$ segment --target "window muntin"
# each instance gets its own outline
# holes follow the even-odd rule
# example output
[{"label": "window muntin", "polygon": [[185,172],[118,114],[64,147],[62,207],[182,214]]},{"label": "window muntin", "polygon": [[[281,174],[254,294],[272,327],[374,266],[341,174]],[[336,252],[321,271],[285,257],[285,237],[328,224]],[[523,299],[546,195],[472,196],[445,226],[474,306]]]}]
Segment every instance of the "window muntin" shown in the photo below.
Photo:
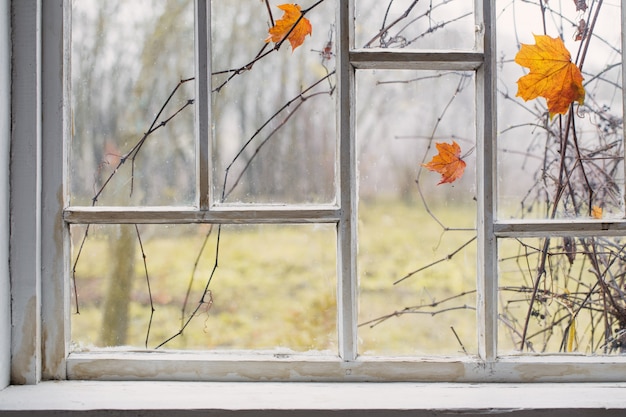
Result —
[{"label": "window muntin", "polygon": [[[519,360],[507,358],[496,359],[495,338],[495,319],[498,306],[496,292],[497,284],[494,279],[496,250],[493,241],[494,235],[500,237],[550,234],[552,229],[558,234],[575,229],[583,230],[585,235],[589,233],[589,223],[574,225],[557,222],[547,227],[541,222],[513,222],[499,221],[492,224],[493,216],[491,195],[492,163],[492,152],[496,148],[490,139],[495,130],[488,115],[492,108],[495,88],[489,74],[493,74],[492,45],[489,41],[489,24],[482,26],[482,16],[489,20],[493,13],[493,8],[478,5],[477,10],[479,39],[482,35],[481,30],[486,29],[487,45],[485,52],[486,61],[477,71],[477,138],[485,138],[485,142],[477,141],[477,169],[480,180],[477,184],[478,216],[478,290],[484,297],[478,299],[478,345],[479,357],[476,362],[471,358],[466,358],[458,362],[464,370],[460,377],[458,366],[444,362],[436,363],[437,371],[433,371],[432,362],[423,366],[419,361],[410,363],[411,378],[445,380],[481,380],[493,378],[497,379],[526,380],[536,375],[559,379],[556,375],[562,375],[559,367],[566,366],[570,375],[566,379],[587,378],[609,369],[599,365],[595,360],[587,361],[579,359],[549,360],[531,358]],[[436,55],[416,53],[408,63],[405,55],[390,56],[386,54],[368,54],[355,51],[350,55],[355,66],[390,68],[419,67],[449,69],[463,68],[467,69],[478,68],[476,62],[482,60],[482,54],[446,54]],[[388,371],[382,373],[376,362],[358,362],[358,369],[349,367],[353,359],[348,355],[342,357],[351,371],[341,375],[331,372],[327,373],[338,379],[363,376],[393,378],[398,372],[408,370],[402,367],[389,366],[383,361]],[[71,375],[97,377],[96,373],[85,372],[90,362],[94,364],[94,370],[98,368],[99,360],[88,356],[76,355],[68,363]],[[354,236],[351,231],[345,232],[339,225],[339,250],[343,273],[356,270],[345,261],[351,257],[344,252],[350,245],[342,241],[342,236]],[[78,223],[91,219],[102,222],[98,215],[85,211],[69,209],[65,216],[69,221]],[[331,222],[338,218],[346,226],[345,220],[356,220],[350,216],[342,217],[339,212],[315,213],[318,218],[323,217]],[[208,217],[177,213],[173,216],[188,221],[206,221]],[[339,334],[349,334],[350,320],[339,319]],[[611,222],[605,227],[613,234],[619,233],[619,222]],[[350,339],[339,340],[340,353],[344,354],[351,349],[344,346]],[[350,124],[342,120],[340,124],[342,134],[349,134]],[[344,60],[341,74],[349,81],[350,72]],[[520,374],[524,368],[532,368],[533,372],[530,377]],[[342,207],[351,208],[351,202],[342,198]],[[128,362],[118,355],[119,364],[133,363],[133,358]],[[120,216],[127,219],[138,215],[127,212]],[[344,314],[345,300],[340,300],[340,313]],[[347,116],[350,112],[340,105],[339,112]],[[229,362],[240,373],[243,369],[234,362]],[[351,147],[342,142],[342,154]],[[348,22],[345,15],[339,21],[345,26]],[[347,57],[347,50],[338,48],[345,54],[337,58]],[[475,365],[484,364],[483,359],[489,364],[486,368]],[[344,106],[347,95],[343,95],[340,100]],[[618,362],[614,362],[609,370],[614,370]],[[590,225],[599,231],[601,226]],[[351,181],[341,182],[345,185]]]}]

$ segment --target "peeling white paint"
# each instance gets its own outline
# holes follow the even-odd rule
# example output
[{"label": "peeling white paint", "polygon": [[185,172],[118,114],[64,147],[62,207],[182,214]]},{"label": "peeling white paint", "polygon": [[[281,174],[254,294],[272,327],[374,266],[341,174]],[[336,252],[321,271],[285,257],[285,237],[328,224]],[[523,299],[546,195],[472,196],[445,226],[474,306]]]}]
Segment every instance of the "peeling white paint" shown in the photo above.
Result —
[{"label": "peeling white paint", "polygon": [[12,58],[12,131],[10,173],[10,199],[11,221],[10,267],[12,306],[12,355],[11,374],[14,383],[37,383],[40,379],[40,242],[41,144],[40,46],[41,42],[40,5],[38,0],[25,0],[11,3],[11,11],[13,31]]},{"label": "peeling white paint", "polygon": [[[9,255],[8,237],[9,233],[9,164],[10,142],[10,94],[0,94],[0,101],[0,234],[1,238],[0,243],[0,389],[8,385],[10,372],[10,331],[10,309],[11,303],[10,296],[9,267],[8,263]],[[10,53],[11,49],[10,34],[11,29],[9,9],[9,0],[0,0],[0,92],[10,92]]]},{"label": "peeling white paint", "polygon": [[556,416],[623,416],[626,411],[626,384],[493,384],[337,383],[248,383],[116,382],[49,382],[34,386],[12,387],[0,392],[0,416],[5,412],[28,411],[30,415],[53,415],[51,410],[56,410],[58,416],[63,411],[86,416],[117,415],[182,416],[186,415],[237,416],[293,415],[304,416],[438,416],[451,415]]}]

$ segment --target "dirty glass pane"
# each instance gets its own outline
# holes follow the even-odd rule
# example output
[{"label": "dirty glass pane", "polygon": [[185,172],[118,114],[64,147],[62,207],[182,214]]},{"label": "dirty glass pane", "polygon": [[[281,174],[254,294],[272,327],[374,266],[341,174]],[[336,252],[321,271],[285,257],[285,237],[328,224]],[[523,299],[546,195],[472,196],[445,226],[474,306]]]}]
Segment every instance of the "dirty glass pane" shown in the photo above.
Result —
[{"label": "dirty glass pane", "polygon": [[622,238],[605,236],[587,237],[574,237],[552,237],[548,239],[529,238],[521,239],[501,239],[499,243],[500,258],[499,307],[499,352],[503,354],[521,351],[537,353],[622,354],[626,353],[626,279],[626,246]]},{"label": "dirty glass pane", "polygon": [[[623,33],[620,8],[623,3],[617,0],[590,2],[543,2],[546,11],[544,20],[539,1],[502,0],[497,2],[498,86],[498,138],[497,142],[498,216],[503,219],[623,218],[624,212],[624,190],[623,101],[621,39]],[[582,104],[575,102],[572,108],[565,106],[566,115],[550,111],[545,95],[525,101],[519,96],[518,81],[530,71],[514,61],[522,44],[536,45],[535,36],[545,34],[553,38],[561,38],[572,62],[581,67],[585,96]],[[566,96],[568,83],[550,82],[546,85],[555,87],[557,97]],[[591,23],[597,12],[598,19],[591,32]]]},{"label": "dirty glass pane", "polygon": [[[357,71],[357,145],[359,187],[358,228],[359,243],[357,261],[359,277],[359,354],[364,355],[463,355],[476,353],[475,292],[476,287],[475,200],[475,171],[474,74],[470,72],[436,71]],[[430,171],[423,166],[437,155],[437,144],[447,146],[459,145],[459,157],[466,165],[464,172],[456,180],[438,185],[443,178],[439,173]]]},{"label": "dirty glass pane", "polygon": [[469,50],[474,49],[475,41],[475,31],[474,2],[470,0],[432,0],[428,1],[408,0],[355,0],[355,48],[391,48],[424,49]]},{"label": "dirty glass pane", "polygon": [[[91,205],[95,200],[98,205],[189,205],[195,202],[195,183],[194,106],[188,102],[194,98],[193,80],[184,83],[164,108],[167,98],[180,81],[194,76],[193,0],[174,1],[158,0],[124,1],[73,0],[72,6],[71,79],[71,135],[69,147],[71,205]],[[164,126],[146,135],[181,109],[185,108]]]},{"label": "dirty glass pane", "polygon": [[266,43],[269,27],[283,18],[283,11],[271,1],[269,11],[266,3],[255,0],[236,1],[212,1],[212,110],[213,144],[212,182],[213,202],[217,204],[244,203],[278,204],[283,203],[333,203],[335,199],[336,114],[335,93],[335,1],[327,0],[317,5],[314,1],[298,2],[312,28],[312,33],[294,50],[288,40],[277,51],[275,42]]},{"label": "dirty glass pane", "polygon": [[[72,226],[72,262],[76,264],[75,289],[72,306],[71,325],[72,350],[77,351],[101,347],[121,347],[210,350],[214,351],[256,349],[289,352],[327,351],[332,354],[337,352],[336,279],[336,234],[334,225],[246,226],[223,225],[219,233],[218,226],[196,225],[91,225],[84,246],[85,225]],[[220,234],[219,265],[214,274],[217,235]]]}]

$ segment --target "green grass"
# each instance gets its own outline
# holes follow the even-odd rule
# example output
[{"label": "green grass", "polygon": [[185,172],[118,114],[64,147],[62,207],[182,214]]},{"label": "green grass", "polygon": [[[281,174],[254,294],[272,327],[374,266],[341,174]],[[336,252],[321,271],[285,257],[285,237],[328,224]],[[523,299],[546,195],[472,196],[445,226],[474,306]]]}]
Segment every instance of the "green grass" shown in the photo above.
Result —
[{"label": "green grass", "polygon": [[[182,335],[169,342],[165,347],[180,349],[269,349],[283,347],[297,351],[320,350],[337,351],[336,308],[336,234],[334,225],[302,225],[282,226],[256,225],[252,226],[223,226],[220,244],[219,264],[210,286],[212,305],[204,304]],[[358,266],[361,273],[359,287],[359,322],[365,322],[407,307],[434,302],[475,288],[475,242],[453,257],[398,284],[392,284],[404,275],[450,254],[475,234],[471,231],[445,231],[424,210],[421,205],[389,201],[362,205],[359,227],[360,239]],[[141,225],[140,229],[143,242],[155,311],[148,346],[153,347],[179,331],[181,323],[181,310],[196,257],[208,229],[206,225],[152,226]],[[359,350],[361,354],[464,354],[451,328],[455,330],[469,354],[476,352],[475,298],[473,294],[452,303],[427,310],[432,313],[452,305],[460,309],[438,314],[415,314],[392,318],[374,327],[364,326],[359,327]],[[110,256],[118,235],[115,226],[93,226],[77,267],[80,315],[72,315],[72,340],[78,347],[87,348],[99,345],[100,330],[104,327],[102,308],[114,264],[125,261]],[[143,348],[150,316],[149,298],[139,245],[134,241],[132,289],[126,345]],[[215,262],[215,234],[214,232],[198,265],[186,311],[187,315],[197,305]],[[473,226],[473,211],[442,206],[435,209],[450,228]],[[81,228],[77,226],[72,232],[77,242],[81,236]]]},{"label": "green grass", "polygon": [[[474,236],[475,231],[445,230],[431,218],[421,205],[390,201],[362,204],[359,228],[361,242],[358,260],[360,275],[360,303],[359,322],[363,323],[407,307],[432,304],[457,294],[475,289],[475,242],[449,259],[445,259]],[[476,335],[475,312],[470,308],[475,307],[475,296],[471,294],[453,302],[422,309],[420,313],[414,313],[392,318],[375,327],[361,326],[359,330],[361,353],[402,355],[425,354],[442,354],[453,355],[461,353],[462,349],[451,328],[456,332],[466,350],[471,353],[476,353]],[[445,226],[452,229],[473,227],[473,210],[439,206],[433,209]],[[441,262],[393,285],[400,279],[413,271],[440,260]],[[450,307],[459,308],[443,313],[439,312]]]},{"label": "green grass", "polygon": [[[360,355],[463,355],[477,353],[476,298],[476,243],[472,242],[462,250],[455,252],[475,235],[473,208],[441,205],[430,207],[445,228],[432,218],[420,204],[398,201],[366,202],[360,205],[358,267],[359,274],[358,297],[358,350]],[[336,296],[337,278],[335,225],[275,225],[223,226],[218,266],[209,287],[210,293],[182,334],[165,346],[174,349],[273,349],[280,347],[298,351],[337,351]],[[117,284],[121,278],[112,275],[119,262],[132,262],[132,289],[129,294],[129,319],[126,340],[118,343],[140,348],[144,346],[150,318],[150,299],[138,240],[134,234],[128,259],[117,259],[112,255],[121,235],[117,226],[93,226],[76,269],[80,314],[72,316],[72,340],[80,349],[101,346],[100,333],[106,325],[103,308],[109,282]],[[208,225],[140,226],[155,310],[147,347],[153,347],[179,332],[182,322],[182,310],[198,252],[209,229]],[[537,305],[537,315],[532,317],[529,329],[535,347],[546,352],[558,352],[569,322],[567,318],[550,332],[541,332],[550,321],[569,314],[565,298],[552,298]],[[509,352],[519,347],[520,332],[528,309],[529,292],[503,290],[500,294],[500,312],[509,322],[499,321],[499,352]],[[507,238],[501,242],[500,262],[501,286],[530,288],[539,256],[535,253],[520,257],[520,242]],[[573,266],[557,255],[550,258],[549,278],[540,286],[557,294],[584,290],[581,285],[591,286],[595,281],[581,253]],[[185,321],[197,306],[215,263],[215,229],[198,264],[185,310]],[[590,315],[579,315],[576,323],[579,351],[590,353],[587,341],[596,347],[600,346],[602,333],[597,325],[592,336]],[[82,227],[74,227],[75,249],[81,237]],[[559,253],[560,239],[554,239],[551,252]],[[396,284],[402,278],[421,268],[425,269]],[[390,318],[380,322],[374,320],[386,316]],[[464,297],[449,299],[464,292]]]}]

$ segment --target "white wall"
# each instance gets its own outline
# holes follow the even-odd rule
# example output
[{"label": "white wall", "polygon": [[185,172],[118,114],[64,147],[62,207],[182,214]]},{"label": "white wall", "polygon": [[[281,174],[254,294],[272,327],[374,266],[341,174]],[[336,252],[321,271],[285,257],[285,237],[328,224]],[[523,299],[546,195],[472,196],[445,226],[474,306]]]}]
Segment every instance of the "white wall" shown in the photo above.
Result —
[{"label": "white wall", "polygon": [[10,55],[11,51],[10,32],[10,0],[0,0],[0,389],[8,385],[10,370],[10,302],[8,261],[9,213],[8,205],[9,185],[9,174],[10,126]]}]

